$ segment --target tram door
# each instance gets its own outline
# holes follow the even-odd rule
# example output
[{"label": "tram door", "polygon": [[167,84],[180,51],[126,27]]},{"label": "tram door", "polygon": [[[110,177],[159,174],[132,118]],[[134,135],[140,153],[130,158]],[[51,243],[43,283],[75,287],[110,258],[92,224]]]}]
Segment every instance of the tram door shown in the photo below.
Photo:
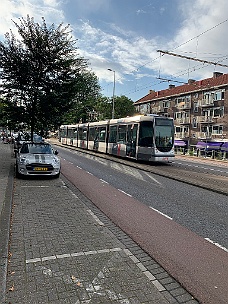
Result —
[{"label": "tram door", "polygon": [[126,155],[130,157],[135,157],[136,155],[136,150],[137,136],[138,124],[130,124],[132,125],[128,125],[127,132],[127,138],[126,151]]}]

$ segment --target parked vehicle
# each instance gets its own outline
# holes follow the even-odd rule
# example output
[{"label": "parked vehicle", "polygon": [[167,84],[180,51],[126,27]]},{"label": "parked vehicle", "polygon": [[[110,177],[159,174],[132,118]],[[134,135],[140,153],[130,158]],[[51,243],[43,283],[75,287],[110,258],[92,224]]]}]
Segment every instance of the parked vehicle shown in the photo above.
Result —
[{"label": "parked vehicle", "polygon": [[[15,138],[14,139],[14,148],[15,158],[16,156],[16,155],[19,150],[22,146],[23,143],[31,140],[30,137],[31,137],[30,133],[26,133],[28,132],[24,133],[20,133],[16,134]],[[36,134],[34,134],[33,137],[33,142],[43,142],[43,138],[40,136]]]},{"label": "parked vehicle", "polygon": [[25,176],[50,176],[59,177],[60,173],[60,160],[57,156],[58,152],[52,148],[52,147],[49,143],[39,142],[23,142],[21,147],[18,152],[16,156],[16,177]]}]

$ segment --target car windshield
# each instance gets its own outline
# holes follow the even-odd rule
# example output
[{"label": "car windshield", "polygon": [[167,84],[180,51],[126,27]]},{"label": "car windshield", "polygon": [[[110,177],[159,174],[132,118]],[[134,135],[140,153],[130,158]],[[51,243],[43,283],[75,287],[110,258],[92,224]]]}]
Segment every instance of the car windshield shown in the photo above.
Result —
[{"label": "car windshield", "polygon": [[53,154],[51,146],[48,144],[38,144],[32,143],[30,144],[24,144],[22,147],[20,152],[23,153],[40,154]]}]

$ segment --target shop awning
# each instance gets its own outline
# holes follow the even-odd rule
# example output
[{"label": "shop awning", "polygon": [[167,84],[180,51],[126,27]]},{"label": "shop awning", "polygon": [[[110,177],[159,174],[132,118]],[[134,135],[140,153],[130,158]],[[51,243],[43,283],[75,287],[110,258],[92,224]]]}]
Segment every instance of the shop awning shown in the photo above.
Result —
[{"label": "shop awning", "polygon": [[205,142],[198,142],[196,146],[197,149],[205,149],[207,145],[207,143]]},{"label": "shop awning", "polygon": [[220,150],[220,148],[222,144],[222,142],[209,142],[207,145],[207,150]]},{"label": "shop awning", "polygon": [[221,147],[221,151],[226,152],[228,152],[228,142],[224,142]]},{"label": "shop awning", "polygon": [[187,145],[185,141],[181,140],[174,140],[174,146],[185,147]]}]

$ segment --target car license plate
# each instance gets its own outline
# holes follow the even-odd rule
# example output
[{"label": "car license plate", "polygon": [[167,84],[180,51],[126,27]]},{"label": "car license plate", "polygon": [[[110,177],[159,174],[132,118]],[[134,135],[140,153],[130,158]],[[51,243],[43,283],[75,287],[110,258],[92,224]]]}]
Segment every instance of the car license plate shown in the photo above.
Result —
[{"label": "car license plate", "polygon": [[34,167],[33,170],[36,171],[48,171],[48,168],[44,167]]}]

